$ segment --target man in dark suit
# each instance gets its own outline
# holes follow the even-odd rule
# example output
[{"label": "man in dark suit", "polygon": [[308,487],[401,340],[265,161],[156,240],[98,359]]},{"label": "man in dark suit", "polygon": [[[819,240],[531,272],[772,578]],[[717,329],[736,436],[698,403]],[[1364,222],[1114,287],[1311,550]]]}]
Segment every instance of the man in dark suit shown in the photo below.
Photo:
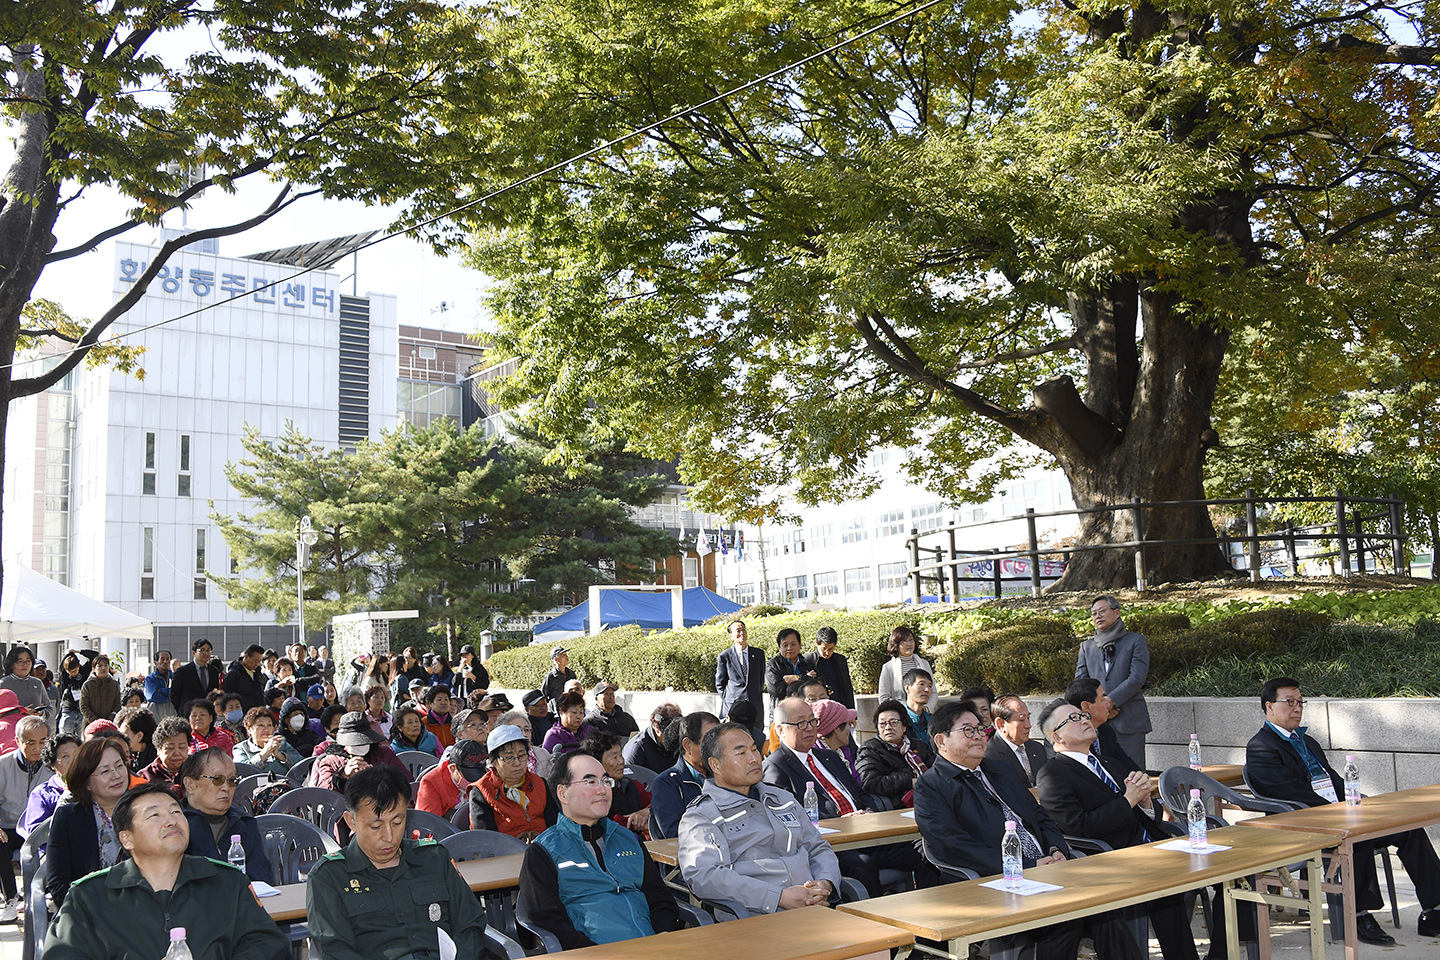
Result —
[{"label": "man in dark suit", "polygon": [[838,640],[837,632],[829,626],[819,628],[815,641],[815,648],[802,658],[802,668],[808,673],[812,672],[826,683],[832,699],[851,709],[855,709],[855,696],[846,658],[835,651]]},{"label": "man in dark suit", "polygon": [[650,785],[652,798],[649,828],[653,839],[663,839],[677,836],[679,822],[687,806],[701,795],[706,767],[701,748],[705,734],[721,722],[712,713],[699,711],[672,720],[665,733],[666,747],[670,747],[672,739],[680,756],[674,765],[660,773]]},{"label": "man in dark suit", "polygon": [[762,650],[749,646],[746,624],[741,619],[729,623],[728,632],[733,645],[720,653],[717,662],[715,680],[716,690],[721,696],[722,704],[721,715],[728,715],[731,706],[736,700],[747,699],[753,703],[757,717],[764,715],[763,693],[766,659]]},{"label": "man in dark suit", "polygon": [[1092,601],[1091,612],[1095,635],[1081,643],[1074,675],[1076,679],[1089,678],[1100,680],[1119,712],[1110,722],[1121,749],[1143,768],[1147,760],[1145,752],[1145,735],[1153,728],[1142,689],[1148,677],[1149,663],[1148,643],[1144,635],[1128,630],[1120,616],[1118,600],[1109,596],[1101,596]]},{"label": "man in dark suit", "polygon": [[221,673],[219,665],[212,660],[213,647],[207,638],[198,638],[191,643],[192,661],[176,668],[170,686],[170,702],[178,714],[192,700],[205,698],[207,694],[219,687]]},{"label": "man in dark suit", "polygon": [[[914,794],[916,821],[924,840],[926,853],[943,871],[950,866],[973,870],[983,878],[1002,874],[1000,843],[1006,820],[1015,820],[1020,828],[1024,864],[1027,868],[1067,859],[1071,854],[1059,827],[1038,806],[1021,774],[1010,765],[985,759],[986,742],[984,727],[973,704],[954,700],[941,706],[932,717],[931,730],[937,753],[935,764],[918,779]],[[1117,912],[1055,924],[1024,934],[1036,942],[1036,960],[1075,960],[1081,936],[1088,933],[1095,942],[1097,956],[1110,960],[1139,960],[1143,954]],[[1012,938],[999,938],[998,946],[1005,946]]]},{"label": "man in dark suit", "polygon": [[993,761],[1011,763],[1026,776],[1027,781],[1033,786],[1036,781],[1036,776],[1047,760],[1047,753],[1044,746],[1039,740],[1031,739],[1031,715],[1028,707],[1020,697],[1006,694],[995,701],[993,709],[993,718],[995,722],[995,735],[990,740],[986,750],[986,758]]},{"label": "man in dark suit", "polygon": [[[1143,771],[1127,771],[1116,758],[1098,758],[1089,751],[1097,733],[1088,716],[1064,700],[1057,700],[1042,711],[1038,719],[1043,733],[1054,745],[1055,755],[1038,774],[1038,797],[1041,807],[1067,834],[1101,841],[1118,850],[1179,834],[1150,815],[1150,780]],[[1196,960],[1197,953],[1181,894],[1145,903],[1165,960]]]},{"label": "man in dark suit", "polygon": [[1142,769],[1141,765],[1122,748],[1113,729],[1108,721],[1113,718],[1115,711],[1113,703],[1100,681],[1090,678],[1083,678],[1072,681],[1065,690],[1065,700],[1087,714],[1097,732],[1097,737],[1090,751],[1098,756],[1119,759],[1125,766],[1127,771]]},{"label": "man in dark suit", "polygon": [[[842,756],[818,744],[818,725],[810,704],[799,698],[787,698],[775,706],[775,718],[782,745],[768,756],[763,763],[763,782],[784,790],[803,802],[807,784],[814,783],[820,818],[827,819],[875,808],[879,804],[851,777]],[[926,862],[912,841],[837,852],[842,875],[858,880],[874,898],[883,892],[879,878],[880,869],[895,869],[914,874],[918,887],[933,886],[941,881],[938,872]]]},{"label": "man in dark suit", "polygon": [[[1321,746],[1301,724],[1305,702],[1295,679],[1284,677],[1269,680],[1262,688],[1260,700],[1267,721],[1247,744],[1245,770],[1247,781],[1257,795],[1295,802],[1307,807],[1337,802],[1344,796],[1344,778],[1331,767]],[[1393,846],[1414,885],[1422,910],[1416,927],[1420,937],[1440,936],[1440,861],[1424,830],[1413,830],[1354,845],[1353,861],[1357,937],[1368,944],[1389,945],[1395,942],[1368,913],[1384,905],[1375,871],[1374,845]]]}]

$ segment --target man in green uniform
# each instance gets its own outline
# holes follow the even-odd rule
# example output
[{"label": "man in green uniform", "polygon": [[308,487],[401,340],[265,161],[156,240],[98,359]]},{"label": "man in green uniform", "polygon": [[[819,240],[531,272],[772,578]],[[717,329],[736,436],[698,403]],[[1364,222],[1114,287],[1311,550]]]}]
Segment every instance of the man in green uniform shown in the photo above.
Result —
[{"label": "man in green uniform", "polygon": [[112,812],[112,825],[130,858],[74,882],[46,938],[43,955],[49,960],[155,960],[167,954],[172,928],[183,928],[187,945],[195,960],[284,960],[289,954],[289,942],[249,889],[247,876],[230,864],[186,854],[190,831],[183,811],[166,783],[151,782],[125,793]]},{"label": "man in green uniform", "polygon": [[310,871],[307,881],[307,919],[313,947],[321,960],[423,960],[440,957],[440,930],[453,942],[457,958],[478,958],[483,950],[484,917],[476,897],[459,874],[444,847],[432,840],[411,840],[405,835],[409,786],[403,774],[388,765],[374,765],[353,775],[346,784],[344,819],[354,836],[346,848],[323,858]]}]

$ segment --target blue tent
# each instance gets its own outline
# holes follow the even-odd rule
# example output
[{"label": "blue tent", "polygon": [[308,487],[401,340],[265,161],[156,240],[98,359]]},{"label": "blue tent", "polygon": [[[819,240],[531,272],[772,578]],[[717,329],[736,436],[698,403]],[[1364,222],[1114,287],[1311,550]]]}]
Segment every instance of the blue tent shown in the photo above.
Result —
[{"label": "blue tent", "polygon": [[[634,624],[646,629],[670,629],[673,625],[670,593],[664,592],[644,592],[617,590],[600,591],[601,622],[606,628]],[[682,593],[684,626],[696,626],[713,617],[738,611],[742,606],[703,587],[687,588]],[[589,631],[589,606],[588,601],[534,628],[536,639],[558,640],[587,635]]]}]

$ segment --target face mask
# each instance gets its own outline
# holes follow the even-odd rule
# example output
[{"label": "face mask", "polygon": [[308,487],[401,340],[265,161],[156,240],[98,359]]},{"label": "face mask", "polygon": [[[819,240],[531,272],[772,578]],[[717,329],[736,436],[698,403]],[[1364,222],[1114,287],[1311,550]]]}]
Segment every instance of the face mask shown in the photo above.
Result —
[{"label": "face mask", "polygon": [[232,723],[240,721],[243,716],[243,711],[238,709],[227,711],[226,716],[227,720]]},{"label": "face mask", "polygon": [[368,744],[357,746],[350,746],[346,747],[347,752],[352,756],[357,757],[365,757],[370,751],[372,745]]},{"label": "face mask", "polygon": [[296,714],[287,721],[288,726],[293,731],[298,731],[304,728],[307,719],[302,715]]}]

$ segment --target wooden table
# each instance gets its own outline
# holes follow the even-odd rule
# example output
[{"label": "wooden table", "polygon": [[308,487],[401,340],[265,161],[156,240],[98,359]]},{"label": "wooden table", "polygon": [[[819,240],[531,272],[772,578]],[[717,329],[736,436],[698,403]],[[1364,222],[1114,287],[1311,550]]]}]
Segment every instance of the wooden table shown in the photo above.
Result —
[{"label": "wooden table", "polygon": [[[849,850],[895,842],[918,835],[918,829],[912,810],[893,810],[873,813],[859,813],[846,817],[820,820],[818,826],[836,831],[822,834],[835,850]],[[657,863],[673,866],[678,863],[678,839],[649,840],[646,845],[652,857]]]},{"label": "wooden table", "polygon": [[695,957],[724,954],[736,949],[772,960],[849,960],[862,957],[889,960],[889,950],[913,944],[913,936],[893,925],[878,923],[816,905],[798,910],[759,915],[715,925],[692,928],[647,937],[563,952],[579,960],[673,960],[677,957]]},{"label": "wooden table", "polygon": [[[1063,889],[1024,897],[981,886],[981,881],[968,881],[840,905],[839,910],[877,921],[893,924],[921,938],[948,942],[948,954],[916,943],[914,949],[965,960],[971,943],[1109,911],[1219,882],[1225,885],[1228,957],[1240,957],[1234,902],[1237,892],[1247,900],[1261,895],[1233,889],[1234,880],[1308,859],[1318,871],[1322,849],[1337,842],[1337,834],[1318,832],[1256,831],[1237,826],[1210,832],[1211,841],[1233,849],[1202,856],[1154,849],[1152,843],[1026,870],[1025,877],[1060,885]],[[1313,960],[1324,960],[1320,889],[1313,885],[1310,893],[1311,953]]]},{"label": "wooden table", "polygon": [[[462,862],[457,864],[462,877],[473,891],[480,892],[507,889],[518,885],[523,854],[508,855]],[[282,892],[276,896],[262,898],[260,902],[272,918],[279,923],[304,922],[306,915],[306,884],[286,884],[277,888]]]},{"label": "wooden table", "polygon": [[1340,877],[1338,888],[1345,913],[1345,960],[1354,960],[1359,955],[1355,926],[1355,893],[1352,867],[1353,847],[1357,843],[1440,823],[1440,785],[1431,785],[1364,798],[1359,806],[1352,807],[1340,802],[1243,821],[1242,826],[1288,831],[1329,831],[1339,836],[1331,859],[1332,875],[1338,867]]}]

